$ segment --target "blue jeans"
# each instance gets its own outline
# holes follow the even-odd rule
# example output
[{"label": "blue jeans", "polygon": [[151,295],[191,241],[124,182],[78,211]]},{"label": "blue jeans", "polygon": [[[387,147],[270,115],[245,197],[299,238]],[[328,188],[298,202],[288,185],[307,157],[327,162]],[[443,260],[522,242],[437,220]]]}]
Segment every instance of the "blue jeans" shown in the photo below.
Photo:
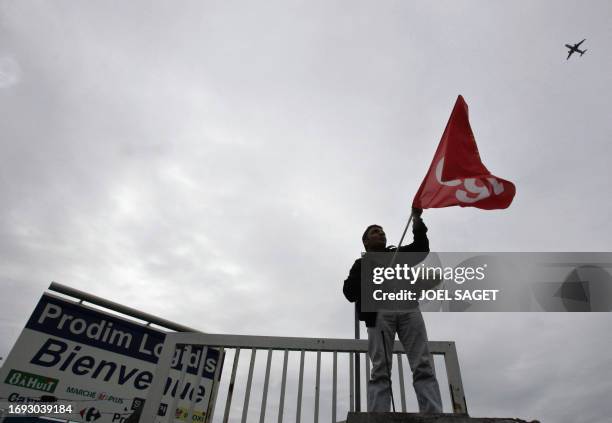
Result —
[{"label": "blue jeans", "polygon": [[[408,356],[409,363],[413,376],[413,383],[419,407],[419,413],[442,413],[442,404],[440,392],[436,377],[432,358],[427,345],[427,335],[422,315],[419,310],[405,312],[379,312],[377,318],[375,327],[368,328],[368,353],[372,363],[372,369],[367,391],[368,411],[375,412],[390,412],[390,375],[392,364],[392,357],[393,345],[396,332]],[[383,332],[387,356],[385,361],[385,350],[383,346],[383,336],[381,332]]]}]

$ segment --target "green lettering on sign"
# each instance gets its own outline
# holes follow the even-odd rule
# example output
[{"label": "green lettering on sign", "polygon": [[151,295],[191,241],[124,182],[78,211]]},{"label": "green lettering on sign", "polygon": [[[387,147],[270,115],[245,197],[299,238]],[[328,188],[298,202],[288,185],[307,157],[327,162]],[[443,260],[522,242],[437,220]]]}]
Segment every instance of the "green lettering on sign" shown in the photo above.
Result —
[{"label": "green lettering on sign", "polygon": [[49,393],[53,393],[54,392],[59,380],[43,376],[20,371],[13,369],[12,368],[6,378],[5,383],[16,386],[20,386]]}]

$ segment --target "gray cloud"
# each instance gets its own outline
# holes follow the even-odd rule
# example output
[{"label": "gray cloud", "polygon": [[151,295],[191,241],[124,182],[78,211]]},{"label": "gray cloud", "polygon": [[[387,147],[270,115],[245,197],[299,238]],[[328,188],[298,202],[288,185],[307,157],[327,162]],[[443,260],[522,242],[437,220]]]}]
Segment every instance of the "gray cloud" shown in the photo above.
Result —
[{"label": "gray cloud", "polygon": [[8,56],[0,57],[0,88],[6,88],[19,83],[20,77],[20,70],[19,65],[12,57]]},{"label": "gray cloud", "polygon": [[[76,4],[61,2],[2,2],[0,34],[0,195],[1,356],[7,354],[45,287],[52,280],[209,332],[324,337],[352,337],[352,306],[343,299],[339,288],[359,250],[361,230],[370,222],[382,223],[394,244],[399,238],[414,193],[428,167],[457,94],[462,93],[470,106],[471,121],[484,163],[495,174],[517,183],[517,196],[509,210],[489,212],[456,208],[425,211],[433,248],[442,251],[609,251],[610,219],[608,145],[611,132],[611,60],[605,52],[611,38],[609,2],[539,2],[517,5],[479,1],[400,4],[359,2],[274,2],[253,6],[242,2],[166,4],[141,2]],[[556,422],[602,422],[609,418],[610,369],[605,332],[609,315],[427,315],[430,338],[456,340],[471,414],[527,417]],[[589,52],[581,59],[566,61],[563,44],[587,37]]]}]

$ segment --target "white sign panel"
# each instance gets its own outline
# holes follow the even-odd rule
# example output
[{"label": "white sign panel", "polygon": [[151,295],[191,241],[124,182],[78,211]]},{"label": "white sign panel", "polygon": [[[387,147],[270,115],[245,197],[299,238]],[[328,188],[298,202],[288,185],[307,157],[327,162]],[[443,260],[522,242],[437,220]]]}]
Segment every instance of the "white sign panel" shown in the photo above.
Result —
[{"label": "white sign panel", "polygon": [[[155,374],[156,365],[165,337],[164,332],[79,304],[44,294],[0,371],[0,394],[1,408],[15,411],[18,405],[36,404],[56,398],[57,404],[71,405],[71,412],[54,412],[44,415],[78,422],[123,423],[146,398]],[[210,403],[215,373],[220,362],[218,350],[194,346],[191,351],[177,351],[174,357],[172,370],[165,384],[163,400],[159,407],[159,414],[166,417],[175,398],[178,406],[175,410],[176,421],[185,423],[190,401],[195,398],[192,422],[203,422]],[[186,376],[179,388],[180,376],[179,363],[188,363]],[[196,374],[202,360],[203,371],[199,379]]]}]

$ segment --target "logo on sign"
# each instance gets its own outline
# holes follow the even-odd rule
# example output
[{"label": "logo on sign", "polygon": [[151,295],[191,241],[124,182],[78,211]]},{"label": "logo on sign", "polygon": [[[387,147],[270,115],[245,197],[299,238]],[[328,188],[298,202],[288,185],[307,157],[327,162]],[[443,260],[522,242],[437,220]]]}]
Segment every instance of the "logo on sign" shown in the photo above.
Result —
[{"label": "logo on sign", "polygon": [[8,397],[8,402],[25,403],[37,403],[41,402],[41,399],[36,397],[32,397],[24,396],[19,393],[15,392],[12,392]]},{"label": "logo on sign", "polygon": [[144,402],[145,400],[141,398],[135,397],[132,402],[131,406],[131,410],[136,410],[144,405]]},{"label": "logo on sign", "polygon": [[51,378],[43,376],[20,371],[19,370],[11,369],[4,383],[12,385],[45,392],[49,393],[53,393],[59,381],[58,379]]},{"label": "logo on sign", "polygon": [[123,398],[112,395],[105,392],[102,392],[98,394],[98,400],[102,400],[112,402],[116,404],[123,404]]},{"label": "logo on sign", "polygon": [[89,422],[97,420],[101,417],[101,413],[95,407],[91,407],[81,410],[80,413],[79,413],[85,422]]},{"label": "logo on sign", "polygon": [[71,394],[85,397],[93,399],[95,399],[96,395],[96,391],[91,391],[71,386],[67,386],[66,391],[67,393]]}]

